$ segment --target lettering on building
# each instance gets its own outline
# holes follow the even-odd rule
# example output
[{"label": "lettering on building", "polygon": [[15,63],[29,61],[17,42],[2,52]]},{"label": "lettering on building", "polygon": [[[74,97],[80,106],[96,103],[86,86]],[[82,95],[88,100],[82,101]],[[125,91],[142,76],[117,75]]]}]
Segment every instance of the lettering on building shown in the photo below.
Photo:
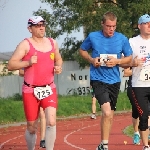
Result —
[{"label": "lettering on building", "polygon": [[77,76],[76,74],[71,74],[71,81],[78,80],[88,80],[88,75],[81,75]]}]

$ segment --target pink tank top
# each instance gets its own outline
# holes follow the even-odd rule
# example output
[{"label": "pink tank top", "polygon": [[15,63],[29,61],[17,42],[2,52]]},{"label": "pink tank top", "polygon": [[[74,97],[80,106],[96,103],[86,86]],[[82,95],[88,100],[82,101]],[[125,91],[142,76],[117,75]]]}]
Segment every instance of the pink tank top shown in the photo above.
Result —
[{"label": "pink tank top", "polygon": [[[41,52],[35,49],[31,43],[28,39],[26,39],[29,43],[30,48],[28,54],[24,56],[22,60],[25,61],[30,60],[31,56],[33,56],[35,53],[36,51],[37,55],[37,63],[32,65],[32,66],[25,68],[24,69],[24,81],[29,84],[31,85],[35,85],[40,86],[50,84],[51,88],[55,88],[56,87],[54,83],[54,50],[54,44],[52,39],[50,38],[49,38],[51,46],[52,44],[52,49],[50,51],[46,52]],[[33,88],[29,87],[25,85],[23,85],[23,92],[33,92]]]}]

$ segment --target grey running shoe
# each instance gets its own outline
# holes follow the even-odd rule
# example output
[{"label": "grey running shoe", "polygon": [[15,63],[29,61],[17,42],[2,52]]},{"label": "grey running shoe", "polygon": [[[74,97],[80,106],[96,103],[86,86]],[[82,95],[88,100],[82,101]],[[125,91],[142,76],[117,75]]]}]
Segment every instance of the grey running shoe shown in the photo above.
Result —
[{"label": "grey running shoe", "polygon": [[96,119],[96,115],[94,114],[92,114],[91,117],[91,119]]},{"label": "grey running shoe", "polygon": [[45,144],[45,140],[41,140],[40,143],[40,147],[45,148],[46,148]]},{"label": "grey running shoe", "polygon": [[[95,149],[98,150],[108,150],[108,148],[104,148],[102,143]],[[107,145],[107,144],[106,143],[106,145]]]}]

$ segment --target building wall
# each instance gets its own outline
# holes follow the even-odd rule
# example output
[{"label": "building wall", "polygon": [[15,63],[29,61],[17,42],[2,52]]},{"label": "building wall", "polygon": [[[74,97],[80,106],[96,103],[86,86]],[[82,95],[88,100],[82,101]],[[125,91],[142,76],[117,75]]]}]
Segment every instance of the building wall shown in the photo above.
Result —
[{"label": "building wall", "polygon": [[75,70],[79,70],[79,64],[75,61],[64,61],[63,64],[62,68],[64,72],[65,71],[70,71]]},{"label": "building wall", "polygon": [[10,76],[0,76],[0,97],[4,97],[4,98],[13,96],[14,94],[19,93],[20,95],[22,94],[21,90],[22,88],[23,78],[22,78],[17,75],[12,75]]},{"label": "building wall", "polygon": [[[90,73],[89,69],[85,69],[81,70],[69,71],[64,71],[59,75],[55,75],[55,83],[57,87],[57,93],[60,95],[71,95],[75,94],[80,95],[86,95],[90,93]],[[21,77],[17,75],[14,75],[10,76],[4,76],[0,77],[0,97],[7,97],[12,96],[17,93],[22,94],[21,90],[22,88],[23,81],[23,77]],[[120,91],[124,92],[126,90],[127,84],[127,78],[122,77],[122,72],[120,69],[121,75],[121,84]]]},{"label": "building wall", "polygon": [[[65,71],[78,70],[79,70],[79,64],[75,61],[64,61],[63,64],[62,68],[64,72]],[[0,62],[0,74],[2,74],[3,70],[3,69],[6,65],[5,66],[1,60]],[[19,75],[19,70],[17,70],[12,72],[14,73],[12,74]],[[7,75],[8,70],[6,73]]]},{"label": "building wall", "polygon": [[[78,63],[73,61],[68,61],[63,63],[63,72],[59,75],[55,75],[55,82],[57,89],[58,94],[61,95],[73,95],[71,94],[85,95],[89,94],[90,90],[90,73],[89,69],[85,69],[81,70],[80,71]],[[16,71],[15,70],[16,75],[6,76],[0,76],[0,97],[7,97],[12,96],[17,93],[22,94],[22,90],[21,92],[23,81],[23,77],[21,77],[17,74],[20,72]],[[127,82],[128,78],[123,77],[122,69],[120,68],[121,85],[120,90],[121,92],[125,91],[127,86]],[[0,67],[2,67],[1,65]]]}]

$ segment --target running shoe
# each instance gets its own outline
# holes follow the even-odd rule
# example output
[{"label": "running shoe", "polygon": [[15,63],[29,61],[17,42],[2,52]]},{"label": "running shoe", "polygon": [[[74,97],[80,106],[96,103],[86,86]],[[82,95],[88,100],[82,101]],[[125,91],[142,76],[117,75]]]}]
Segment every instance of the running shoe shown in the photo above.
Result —
[{"label": "running shoe", "polygon": [[46,148],[45,144],[45,140],[41,140],[40,143],[40,147],[45,148]]},{"label": "running shoe", "polygon": [[98,150],[108,150],[108,148],[104,148],[103,144],[102,143],[95,149]]},{"label": "running shoe", "polygon": [[96,115],[94,114],[92,114],[91,117],[91,119],[96,119]]},{"label": "running shoe", "polygon": [[139,134],[137,134],[135,133],[133,137],[133,142],[135,145],[139,145],[140,143],[140,138]]},{"label": "running shoe", "polygon": [[150,150],[150,147],[148,146],[144,146],[142,150]]}]

